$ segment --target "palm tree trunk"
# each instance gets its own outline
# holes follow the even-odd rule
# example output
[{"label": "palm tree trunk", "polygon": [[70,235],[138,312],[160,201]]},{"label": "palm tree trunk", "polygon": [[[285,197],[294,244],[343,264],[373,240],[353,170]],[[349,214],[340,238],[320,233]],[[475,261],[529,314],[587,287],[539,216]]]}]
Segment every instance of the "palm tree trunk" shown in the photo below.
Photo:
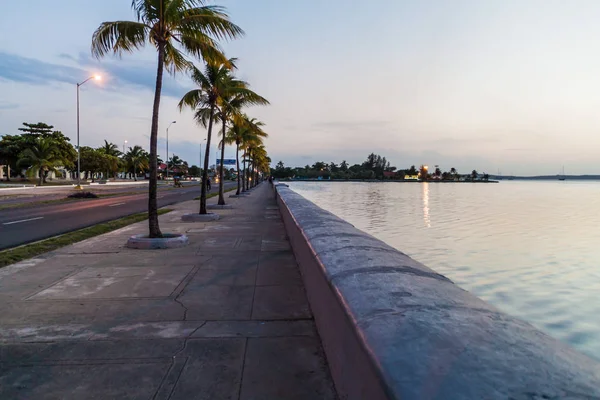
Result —
[{"label": "palm tree trunk", "polygon": [[211,106],[209,121],[207,136],[207,142],[205,146],[204,168],[202,176],[201,188],[200,205],[200,214],[207,214],[206,205],[206,194],[208,175],[208,171],[210,152],[210,147],[212,130],[214,115],[214,109],[215,107],[213,103]]},{"label": "palm tree trunk", "polygon": [[242,181],[242,192],[244,192],[246,191],[246,187],[245,184],[247,172],[246,165],[246,157],[244,154],[243,163],[243,167],[244,175]]},{"label": "palm tree trunk", "polygon": [[226,124],[227,120],[226,116],[222,111],[223,129],[222,135],[221,156],[221,160],[219,178],[219,194],[218,205],[225,205],[224,194],[224,160],[225,138]]},{"label": "palm tree trunk", "polygon": [[41,168],[39,170],[39,181],[38,186],[42,186],[43,184],[43,172]]},{"label": "palm tree trunk", "polygon": [[250,181],[249,179],[250,175],[249,169],[250,170],[251,161],[250,159],[251,155],[251,151],[249,148],[246,152],[247,163],[247,167],[245,170],[245,176],[246,186],[246,190],[248,190],[250,189],[249,185]]},{"label": "palm tree trunk", "polygon": [[248,187],[248,170],[249,164],[248,155],[249,153],[247,149],[246,151],[244,161],[245,166],[244,167],[244,185],[246,192],[249,188]]},{"label": "palm tree trunk", "polygon": [[253,188],[255,183],[254,181],[253,183],[254,173],[254,161],[252,158],[250,161],[250,170],[249,174],[250,180],[250,188]]},{"label": "palm tree trunk", "polygon": [[239,153],[239,141],[236,141],[236,156],[237,176],[237,188],[236,195],[240,195],[240,184],[241,180],[240,175]]},{"label": "palm tree trunk", "polygon": [[157,149],[158,129],[160,101],[162,86],[164,63],[164,56],[165,46],[163,42],[158,42],[158,61],[156,82],[151,129],[149,163],[149,171],[150,175],[149,180],[148,218],[149,228],[149,238],[155,238],[162,237],[158,220],[157,191]]}]

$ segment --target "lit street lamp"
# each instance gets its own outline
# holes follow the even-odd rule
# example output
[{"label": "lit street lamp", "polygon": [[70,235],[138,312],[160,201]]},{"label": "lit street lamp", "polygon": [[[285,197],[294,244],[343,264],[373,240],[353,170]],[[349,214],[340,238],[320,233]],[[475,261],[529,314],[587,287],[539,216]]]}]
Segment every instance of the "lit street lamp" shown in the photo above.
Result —
[{"label": "lit street lamp", "polygon": [[77,166],[77,185],[74,189],[83,190],[80,182],[80,173],[81,175],[80,166],[80,126],[79,97],[80,89],[79,91],[80,86],[81,86],[87,82],[92,79],[98,80],[102,79],[100,75],[95,75],[90,77],[81,83],[77,83],[77,151],[78,155]]},{"label": "lit street lamp", "polygon": [[176,121],[172,121],[169,125],[166,130],[166,177],[168,181],[169,172],[169,168],[168,164],[169,160],[168,139],[168,133],[169,129],[172,124],[176,123]]},{"label": "lit street lamp", "polygon": [[123,143],[123,156],[125,153],[125,146],[128,142],[126,139]]}]

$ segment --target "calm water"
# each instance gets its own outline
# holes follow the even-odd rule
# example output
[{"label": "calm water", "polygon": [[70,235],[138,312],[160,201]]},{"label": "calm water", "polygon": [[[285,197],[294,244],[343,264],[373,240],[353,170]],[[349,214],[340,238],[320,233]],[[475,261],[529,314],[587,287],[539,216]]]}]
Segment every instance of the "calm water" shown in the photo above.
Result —
[{"label": "calm water", "polygon": [[528,321],[553,336],[568,343],[596,359],[600,359],[600,182],[531,182],[503,181],[497,184],[482,184],[294,182],[289,187],[315,203],[445,275],[461,286],[506,312]]}]

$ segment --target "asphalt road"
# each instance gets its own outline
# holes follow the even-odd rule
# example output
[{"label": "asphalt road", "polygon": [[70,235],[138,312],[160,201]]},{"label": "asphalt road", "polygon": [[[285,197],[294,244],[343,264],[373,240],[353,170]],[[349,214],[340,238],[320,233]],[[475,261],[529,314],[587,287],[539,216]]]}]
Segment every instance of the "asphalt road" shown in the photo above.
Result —
[{"label": "asphalt road", "polygon": [[[147,193],[54,204],[40,205],[24,208],[0,210],[0,250],[9,248],[61,234],[133,214],[147,211]],[[162,207],[176,203],[191,200],[200,194],[200,185],[194,185],[175,190],[161,191],[158,195],[158,206]],[[225,189],[236,186],[236,182],[225,182]],[[218,185],[213,185],[211,193],[218,191]]]},{"label": "asphalt road", "polygon": [[[0,205],[11,204],[20,204],[59,199],[63,199],[69,194],[74,192],[73,186],[51,186],[39,188],[16,190],[4,190],[0,189]],[[98,194],[115,194],[122,193],[124,194],[147,193],[148,189],[148,185],[126,185],[112,186],[94,185],[92,186],[84,186],[84,191],[89,191]],[[160,183],[157,189],[162,190],[168,189],[171,187]],[[183,185],[200,185],[196,182],[184,182]]]}]

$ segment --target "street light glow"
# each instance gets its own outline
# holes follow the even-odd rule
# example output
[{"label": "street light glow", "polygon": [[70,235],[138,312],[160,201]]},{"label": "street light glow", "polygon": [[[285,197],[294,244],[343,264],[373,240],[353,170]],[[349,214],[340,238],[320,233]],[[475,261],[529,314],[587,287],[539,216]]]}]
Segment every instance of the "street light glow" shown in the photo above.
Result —
[{"label": "street light glow", "polygon": [[94,74],[94,79],[98,81],[100,81],[102,79],[101,75],[96,74],[95,76]]}]

